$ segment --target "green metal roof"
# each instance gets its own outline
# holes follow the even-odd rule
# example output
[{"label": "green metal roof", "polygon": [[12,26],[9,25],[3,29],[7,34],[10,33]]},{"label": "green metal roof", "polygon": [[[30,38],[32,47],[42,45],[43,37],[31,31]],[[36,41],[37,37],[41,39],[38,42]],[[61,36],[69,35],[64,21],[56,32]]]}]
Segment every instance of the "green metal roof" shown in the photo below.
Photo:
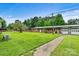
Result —
[{"label": "green metal roof", "polygon": [[33,27],[36,28],[63,28],[74,27],[79,27],[79,25],[62,25],[60,26],[49,26],[37,27]]}]

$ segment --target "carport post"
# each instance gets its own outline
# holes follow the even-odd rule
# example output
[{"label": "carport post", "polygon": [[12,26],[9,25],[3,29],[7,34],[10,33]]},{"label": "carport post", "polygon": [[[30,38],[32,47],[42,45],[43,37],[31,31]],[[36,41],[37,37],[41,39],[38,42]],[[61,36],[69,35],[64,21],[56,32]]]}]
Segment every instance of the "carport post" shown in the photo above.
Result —
[{"label": "carport post", "polygon": [[71,34],[71,27],[69,27],[68,30],[68,34]]}]

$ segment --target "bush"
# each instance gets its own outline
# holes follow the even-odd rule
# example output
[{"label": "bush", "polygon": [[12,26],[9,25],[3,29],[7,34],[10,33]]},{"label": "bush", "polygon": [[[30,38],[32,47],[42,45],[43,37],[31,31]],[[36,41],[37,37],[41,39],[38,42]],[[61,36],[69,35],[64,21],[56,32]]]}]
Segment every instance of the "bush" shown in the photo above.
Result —
[{"label": "bush", "polygon": [[0,42],[3,38],[3,36],[0,32]]}]

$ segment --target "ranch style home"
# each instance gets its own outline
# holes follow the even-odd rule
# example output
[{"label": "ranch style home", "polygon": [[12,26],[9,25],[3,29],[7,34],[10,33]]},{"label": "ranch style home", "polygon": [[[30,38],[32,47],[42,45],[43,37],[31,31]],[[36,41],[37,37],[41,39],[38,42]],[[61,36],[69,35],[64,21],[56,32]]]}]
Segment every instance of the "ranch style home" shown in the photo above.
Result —
[{"label": "ranch style home", "polygon": [[31,31],[38,32],[43,32],[50,33],[54,33],[67,34],[79,34],[79,25],[62,25],[60,26],[51,26],[39,27],[35,27],[31,29]]}]

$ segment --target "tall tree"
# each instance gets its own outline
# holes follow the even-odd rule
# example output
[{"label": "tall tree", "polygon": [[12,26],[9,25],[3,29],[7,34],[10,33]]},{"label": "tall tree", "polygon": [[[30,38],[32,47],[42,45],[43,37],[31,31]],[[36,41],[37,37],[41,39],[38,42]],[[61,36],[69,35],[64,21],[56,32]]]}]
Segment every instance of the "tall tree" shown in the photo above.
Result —
[{"label": "tall tree", "polygon": [[0,18],[0,27],[4,29],[6,28],[6,22],[1,16]]},{"label": "tall tree", "polygon": [[44,26],[44,18],[39,17],[38,22],[37,20],[36,26],[40,27],[38,26]]},{"label": "tall tree", "polygon": [[31,27],[35,27],[38,20],[38,17],[36,16],[33,18],[31,18]]},{"label": "tall tree", "polygon": [[17,20],[15,20],[14,26],[14,30],[16,30],[22,32],[22,25],[21,21]]},{"label": "tall tree", "polygon": [[4,19],[2,23],[2,28],[5,29],[6,29],[6,21]]},{"label": "tall tree", "polygon": [[14,23],[12,23],[8,25],[7,28],[9,30],[15,29],[14,28]]},{"label": "tall tree", "polygon": [[57,14],[55,20],[54,24],[57,25],[64,25],[65,23],[65,22],[61,14]]},{"label": "tall tree", "polygon": [[70,25],[78,24],[79,26],[79,19],[69,19],[68,22],[69,26]]}]

